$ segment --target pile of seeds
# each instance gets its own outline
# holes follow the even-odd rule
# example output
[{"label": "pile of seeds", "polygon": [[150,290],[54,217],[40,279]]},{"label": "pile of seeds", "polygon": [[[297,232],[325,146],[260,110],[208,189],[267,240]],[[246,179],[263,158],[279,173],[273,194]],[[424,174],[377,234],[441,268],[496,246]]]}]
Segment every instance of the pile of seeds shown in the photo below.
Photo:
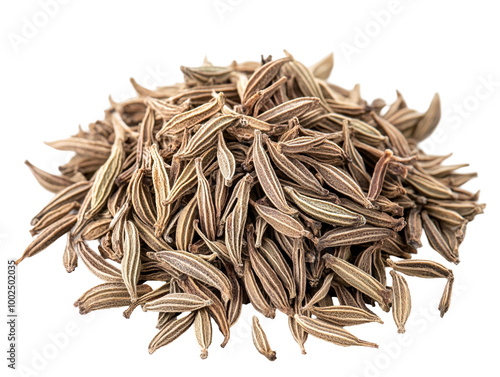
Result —
[{"label": "pile of seeds", "polygon": [[[208,62],[197,68],[181,67],[186,82],[149,91],[131,80],[138,96],[120,103],[112,101],[104,120],[97,121],[68,139],[47,143],[55,149],[75,152],[75,156],[60,168],[61,175],[52,175],[26,162],[40,185],[57,195],[32,219],[34,239],[17,263],[40,252],[57,239],[68,234],[62,262],[69,273],[75,269],[79,260],[104,283],[85,292],[75,303],[82,314],[104,308],[127,307],[123,315],[128,318],[139,305],[145,311],[158,312],[157,333],[149,345],[150,353],[169,343],[193,326],[204,359],[212,340],[212,321],[219,327],[225,346],[244,305],[250,303],[263,317],[274,318],[277,309],[288,316],[291,334],[303,352],[308,334],[342,346],[377,346],[353,335],[343,327],[382,321],[367,305],[391,311],[399,332],[403,333],[411,307],[410,293],[403,275],[427,278],[444,278],[446,282],[439,309],[442,317],[449,307],[454,273],[438,262],[414,258],[424,232],[439,261],[459,263],[458,248],[464,237],[467,223],[483,211],[484,205],[476,203],[478,196],[459,187],[476,175],[455,172],[466,165],[442,165],[448,156],[427,155],[416,145],[433,132],[440,119],[440,100],[436,94],[425,114],[408,108],[400,93],[390,106],[378,98],[370,104],[361,98],[358,85],[350,91],[326,82],[334,63],[331,55],[308,69],[286,52],[286,58],[214,66]],[[277,359],[257,318],[253,319],[253,338],[257,350],[271,360]]]}]

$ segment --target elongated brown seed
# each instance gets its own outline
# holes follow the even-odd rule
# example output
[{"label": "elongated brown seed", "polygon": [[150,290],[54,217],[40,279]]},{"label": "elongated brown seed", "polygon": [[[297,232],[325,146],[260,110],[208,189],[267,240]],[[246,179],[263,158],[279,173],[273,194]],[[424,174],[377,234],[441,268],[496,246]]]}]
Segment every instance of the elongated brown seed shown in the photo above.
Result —
[{"label": "elongated brown seed", "polygon": [[391,295],[389,291],[371,276],[350,263],[341,259],[328,254],[324,254],[323,258],[327,267],[334,271],[334,272],[351,286],[359,290],[377,301],[383,306],[387,305],[390,301]]},{"label": "elongated brown seed", "polygon": [[200,345],[201,351],[200,357],[205,360],[208,356],[208,348],[212,341],[212,327],[210,317],[208,311],[205,309],[201,309],[196,312],[194,323],[195,334],[199,345]]},{"label": "elongated brown seed", "polygon": [[177,270],[216,288],[221,292],[223,300],[226,302],[230,300],[231,296],[231,284],[228,278],[219,270],[199,257],[184,251],[162,251],[164,252],[148,253],[148,256],[167,263]]},{"label": "elongated brown seed", "polygon": [[152,354],[158,349],[172,342],[188,330],[189,327],[193,324],[195,317],[195,313],[193,312],[188,315],[178,319],[173,319],[166,323],[156,336],[151,340],[149,347],[149,353]]},{"label": "elongated brown seed", "polygon": [[316,337],[338,345],[346,347],[349,346],[363,346],[375,348],[378,348],[378,345],[373,343],[361,340],[356,337],[347,331],[338,326],[332,325],[318,319],[314,319],[296,314],[295,313],[294,317],[298,324],[308,333]]},{"label": "elongated brown seed", "polygon": [[195,311],[213,303],[211,300],[204,299],[193,294],[185,293],[171,293],[143,305],[143,311],[152,311],[176,313],[178,312]]},{"label": "elongated brown seed", "polygon": [[[64,268],[71,273],[79,263],[105,283],[90,289],[75,304],[83,315],[95,310],[125,306],[123,314],[127,319],[137,307],[159,312],[155,322],[159,332],[150,344],[150,353],[174,340],[192,325],[204,359],[212,340],[212,318],[223,337],[222,348],[230,341],[231,329],[240,318],[244,305],[248,304],[268,318],[274,318],[277,309],[287,315],[291,334],[302,352],[309,334],[343,346],[360,345],[375,347],[373,343],[362,341],[342,328],[370,322],[382,322],[372,307],[377,302],[382,310],[392,312],[399,331],[403,332],[410,310],[410,292],[402,275],[447,279],[438,309],[443,317],[450,305],[454,278],[451,270],[437,262],[417,259],[417,251],[426,241],[444,258],[456,264],[469,223],[486,208],[478,202],[479,193],[461,188],[478,174],[459,171],[469,164],[443,164],[450,156],[427,155],[419,142],[432,134],[441,116],[439,96],[435,96],[425,114],[410,107],[399,91],[391,104],[379,98],[369,102],[362,98],[359,84],[348,90],[325,80],[333,68],[332,55],[309,68],[285,51],[285,58],[263,57],[258,61],[238,62],[217,66],[206,60],[199,66],[181,67],[185,82],[149,89],[130,79],[138,96],[117,103],[112,98],[103,118],[77,130],[73,136],[47,144],[75,154],[54,173],[46,172],[26,162],[39,184],[56,195],[31,219],[33,240],[17,262],[39,253],[67,232],[66,248],[61,249]],[[253,336],[258,349],[268,357],[275,358],[257,322]],[[393,280],[390,288],[387,281],[389,270]]]},{"label": "elongated brown seed", "polygon": [[253,315],[252,320],[252,336],[253,342],[257,350],[268,359],[272,361],[276,360],[276,352],[272,350],[268,341],[267,337],[262,328],[257,317]]},{"label": "elongated brown seed", "polygon": [[401,275],[397,273],[394,270],[390,272],[393,280],[392,291],[392,307],[393,317],[396,324],[398,328],[398,333],[405,333],[405,324],[410,314],[411,308],[411,299],[409,289],[406,281]]}]

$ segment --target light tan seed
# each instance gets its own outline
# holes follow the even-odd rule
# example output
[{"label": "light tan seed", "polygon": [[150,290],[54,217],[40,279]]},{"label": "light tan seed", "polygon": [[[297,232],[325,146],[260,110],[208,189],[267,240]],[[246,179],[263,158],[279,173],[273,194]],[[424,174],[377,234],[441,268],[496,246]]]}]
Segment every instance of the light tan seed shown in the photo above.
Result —
[{"label": "light tan seed", "polygon": [[389,267],[397,271],[409,276],[413,276],[423,278],[448,278],[453,275],[451,270],[436,262],[427,260],[420,260],[416,259],[408,260],[402,260],[397,262],[387,259],[386,261]]},{"label": "light tan seed", "polygon": [[90,271],[96,276],[102,280],[112,283],[123,283],[122,273],[118,268],[108,262],[102,257],[96,253],[83,241],[76,241],[76,249],[79,257]]},{"label": "light tan seed", "polygon": [[224,178],[226,186],[231,186],[236,167],[236,164],[234,156],[228,148],[224,140],[223,133],[219,131],[218,135],[217,148],[217,159],[219,164],[219,168]]},{"label": "light tan seed", "polygon": [[85,214],[85,219],[91,219],[100,211],[105,204],[112,190],[116,178],[120,173],[125,156],[123,145],[123,139],[119,138],[116,134],[115,139],[108,158],[104,164],[99,169],[96,173],[95,179],[92,188],[92,195],[89,209]]},{"label": "light tan seed", "polygon": [[[265,258],[269,264],[276,273],[287,290],[289,294],[289,298],[291,299],[295,298],[296,294],[296,287],[294,278],[291,270],[281,251],[275,243],[269,238],[265,237],[259,250]],[[258,246],[255,244],[256,248]]]},{"label": "light tan seed", "polygon": [[55,149],[65,151],[73,151],[82,156],[99,159],[107,159],[111,152],[111,148],[109,144],[104,142],[81,138],[72,137],[67,139],[51,142],[45,142],[45,144]]},{"label": "light tan seed", "polygon": [[178,319],[172,319],[168,321],[155,337],[151,341],[148,349],[150,354],[152,354],[158,349],[172,342],[179,337],[189,329],[193,323],[195,318],[195,313],[193,312],[188,315]]},{"label": "light tan seed", "polygon": [[317,317],[317,318],[337,326],[351,326],[374,322],[383,324],[383,321],[377,316],[357,307],[340,305],[338,306],[328,306],[324,307],[320,306],[311,306],[310,309],[311,313]]},{"label": "light tan seed", "polygon": [[78,264],[78,257],[75,248],[75,246],[73,238],[70,233],[68,233],[67,238],[66,246],[63,255],[63,264],[68,273],[70,273],[74,271]]},{"label": "light tan seed", "polygon": [[175,238],[176,246],[178,250],[187,250],[191,244],[193,240],[194,232],[193,222],[198,215],[198,207],[197,200],[196,196],[195,195],[181,211],[177,223]]},{"label": "light tan seed", "polygon": [[161,128],[156,135],[157,140],[158,139],[167,134],[173,134],[181,132],[194,126],[216,114],[224,105],[225,101],[225,97],[223,93],[220,93],[209,102],[192,110],[179,114],[174,117]]},{"label": "light tan seed", "polygon": [[33,236],[54,223],[67,215],[74,210],[79,210],[80,206],[79,202],[70,202],[52,210],[48,212],[43,216],[40,219],[36,224],[30,231],[30,234]]},{"label": "light tan seed", "polygon": [[263,190],[269,199],[277,209],[286,214],[291,215],[295,214],[297,211],[287,205],[284,193],[263,146],[262,137],[262,133],[258,130],[256,130],[253,148],[253,158],[258,179]]},{"label": "light tan seed", "polygon": [[180,159],[188,159],[197,157],[207,150],[211,148],[216,140],[218,134],[222,132],[233,123],[236,119],[235,117],[228,115],[213,118],[213,119],[202,125],[199,129],[188,142],[185,147],[178,152],[176,156]]},{"label": "light tan seed", "polygon": [[169,264],[177,270],[203,282],[217,289],[221,292],[224,303],[231,299],[231,284],[228,278],[218,269],[198,256],[189,253],[184,251],[162,251],[164,252],[151,253],[147,253],[147,256],[153,259],[165,262]]},{"label": "light tan seed", "polygon": [[254,273],[253,273],[251,265],[249,261],[244,261],[244,275],[243,279],[246,293],[247,293],[250,302],[254,308],[256,310],[268,318],[275,318],[275,309],[268,302],[266,298],[263,294],[255,279]]},{"label": "light tan seed", "polygon": [[16,265],[26,258],[31,257],[39,253],[45,249],[49,246],[64,234],[68,232],[75,224],[77,220],[76,215],[67,215],[46,228],[31,242],[25,250],[22,256],[16,261]]},{"label": "light tan seed", "polygon": [[292,309],[289,304],[288,298],[285,290],[278,276],[271,266],[257,250],[255,247],[253,228],[248,231],[247,238],[248,251],[250,258],[251,266],[253,270],[258,277],[261,284],[264,290],[269,297],[273,305],[279,310],[288,315],[292,315],[293,313]]},{"label": "light tan seed", "polygon": [[301,186],[314,191],[323,196],[325,196],[329,194],[328,190],[322,187],[315,176],[298,160],[290,158],[279,152],[275,144],[268,139],[267,143],[269,155],[277,167],[288,177],[295,182],[300,182]]},{"label": "light tan seed", "polygon": [[346,347],[349,346],[363,346],[375,348],[379,348],[377,344],[361,340],[356,337],[347,331],[338,326],[332,325],[324,321],[318,319],[314,319],[301,315],[295,314],[294,317],[298,324],[308,333],[316,337],[335,344]]},{"label": "light tan seed", "polygon": [[138,230],[139,236],[152,250],[157,251],[170,250],[174,249],[162,238],[156,238],[153,227],[142,222],[138,217],[134,215],[133,217],[133,221]]},{"label": "light tan seed", "polygon": [[456,255],[454,255],[452,251],[446,242],[440,230],[434,222],[430,218],[426,211],[422,211],[421,216],[424,230],[430,245],[435,250],[447,260],[456,264],[458,264],[459,260]]},{"label": "light tan seed", "polygon": [[26,160],[25,163],[28,167],[33,175],[40,185],[50,192],[57,193],[62,190],[74,184],[75,182],[63,176],[57,176],[44,171],[31,164],[30,162]]},{"label": "light tan seed", "polygon": [[331,287],[332,282],[334,277],[334,273],[329,273],[331,274],[326,275],[320,288],[308,302],[303,308],[302,306],[302,310],[308,310],[314,305],[324,298],[328,293]]},{"label": "light tan seed", "polygon": [[212,199],[210,187],[208,181],[205,177],[203,172],[202,159],[198,157],[195,162],[197,179],[198,179],[198,187],[196,195],[198,205],[200,224],[203,231],[210,240],[214,241],[216,237],[216,217],[214,204]]},{"label": "light tan seed", "polygon": [[365,226],[346,228],[334,228],[333,230],[326,232],[323,236],[318,239],[316,246],[317,249],[321,250],[327,247],[342,246],[356,244],[361,244],[380,241],[389,238],[394,238],[398,235],[393,231],[389,229],[369,226]]},{"label": "light tan seed", "polygon": [[241,181],[241,185],[238,185],[236,195],[237,199],[235,207],[227,219],[225,231],[225,242],[228,252],[230,258],[238,275],[242,276],[243,272],[242,252],[244,237],[244,233],[247,220],[250,191],[252,187],[251,176],[247,174]]},{"label": "light tan seed", "polygon": [[189,277],[178,282],[183,290],[189,293],[195,294],[203,298],[212,300],[213,304],[206,307],[212,317],[217,324],[220,331],[224,337],[221,347],[225,347],[230,338],[230,328],[225,307],[219,299],[210,289],[203,285],[196,282],[191,278]]},{"label": "light tan seed", "polygon": [[155,144],[150,147],[150,153],[153,161],[152,172],[153,184],[155,192],[156,213],[157,213],[156,221],[154,225],[155,229],[155,233],[157,237],[162,237],[168,224],[171,209],[169,205],[165,203],[170,191],[170,186],[169,177],[166,169],[164,160],[160,155],[157,147]]},{"label": "light tan seed", "polygon": [[138,230],[130,220],[125,222],[123,237],[123,257],[121,263],[121,268],[123,281],[127,287],[131,297],[131,302],[135,302],[138,298],[137,291],[137,286],[141,270],[140,252],[140,242]]},{"label": "light tan seed", "polygon": [[142,308],[145,311],[151,311],[164,312],[177,313],[191,311],[195,311],[204,307],[213,304],[212,300],[202,298],[196,295],[187,293],[171,293],[164,296],[144,304]]},{"label": "light tan seed", "polygon": [[373,208],[372,203],[367,198],[365,194],[356,182],[344,171],[334,166],[321,163],[314,159],[304,156],[296,155],[296,158],[312,166],[321,176],[327,185],[334,189],[334,190],[351,198],[355,201],[361,204],[367,208]]},{"label": "light tan seed", "polygon": [[297,322],[293,316],[289,316],[288,319],[288,323],[290,331],[294,339],[297,343],[301,349],[301,353],[304,355],[307,353],[305,349],[304,345],[308,337],[308,333],[304,331],[304,330]]},{"label": "light tan seed", "polygon": [[142,168],[135,171],[128,186],[129,194],[134,211],[143,222],[153,227],[156,221],[156,215],[155,208],[151,194],[144,186],[144,181],[145,169]]},{"label": "light tan seed", "polygon": [[276,360],[276,352],[272,350],[269,343],[266,335],[261,326],[257,317],[253,315],[252,320],[252,336],[253,342],[257,350],[268,359],[272,361]]},{"label": "light tan seed", "polygon": [[303,237],[312,238],[312,234],[307,230],[304,227],[300,222],[276,209],[266,206],[260,204],[256,204],[255,208],[260,216],[270,225],[277,231],[289,237],[294,238],[299,238]]},{"label": "light tan seed", "polygon": [[284,64],[291,60],[290,56],[273,61],[269,62],[263,65],[254,71],[252,75],[249,79],[245,87],[241,102],[244,103],[252,96],[260,90],[264,89],[276,76]]},{"label": "light tan seed", "polygon": [[366,273],[362,270],[348,262],[339,258],[333,256],[329,254],[325,254],[323,257],[326,267],[330,269],[334,272],[348,284],[362,292],[375,300],[380,304],[382,308],[386,307],[389,303],[391,298],[391,292],[371,276]]},{"label": "light tan seed", "polygon": [[405,325],[410,314],[411,310],[411,298],[409,289],[406,281],[401,274],[397,274],[393,269],[390,273],[392,277],[393,281],[392,290],[392,307],[393,317],[396,324],[398,328],[398,333],[405,333]]},{"label": "light tan seed", "polygon": [[317,199],[303,195],[299,193],[291,187],[285,186],[284,188],[286,193],[291,197],[293,201],[301,210],[315,219],[335,226],[359,226],[364,225],[366,221],[364,217],[351,211],[327,201]]},{"label": "light tan seed", "polygon": [[194,328],[196,337],[199,344],[201,348],[201,352],[200,357],[205,360],[208,356],[208,349],[211,344],[212,340],[212,327],[210,317],[207,309],[203,309],[196,311],[196,316],[194,322]]},{"label": "light tan seed", "polygon": [[[131,303],[130,295],[126,286],[122,283],[105,283],[92,288],[83,294],[74,304],[74,306],[79,308],[80,315],[87,314],[93,311],[98,310],[121,307],[130,305]],[[152,287],[142,284],[137,287],[137,292],[138,296],[142,296],[152,291]]]}]

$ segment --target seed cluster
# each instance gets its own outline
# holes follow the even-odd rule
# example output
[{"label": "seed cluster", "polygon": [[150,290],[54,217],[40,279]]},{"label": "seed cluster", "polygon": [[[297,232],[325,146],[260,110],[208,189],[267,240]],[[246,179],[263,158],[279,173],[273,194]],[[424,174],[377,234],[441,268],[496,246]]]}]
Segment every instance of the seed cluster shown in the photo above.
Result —
[{"label": "seed cluster", "polygon": [[[277,309],[288,316],[290,332],[304,354],[308,334],[342,346],[378,346],[357,338],[343,327],[383,321],[366,305],[376,306],[392,313],[399,333],[403,333],[411,310],[410,290],[402,274],[424,278],[443,278],[447,281],[439,308],[442,317],[449,308],[454,278],[451,270],[437,262],[415,258],[423,232],[440,261],[459,263],[458,248],[464,237],[467,223],[485,208],[477,203],[478,195],[459,188],[476,175],[455,172],[466,165],[442,165],[448,156],[426,155],[417,144],[431,134],[440,120],[440,100],[436,94],[425,114],[409,108],[399,92],[396,101],[388,106],[381,98],[369,103],[361,98],[359,86],[349,91],[326,81],[334,65],[331,54],[309,69],[286,52],[285,58],[232,64],[222,68],[205,61],[201,67],[181,67],[186,82],[149,91],[131,80],[138,96],[120,103],[112,102],[104,117],[68,139],[47,143],[58,150],[75,151],[75,156],[60,168],[61,175],[52,175],[26,162],[40,185],[57,195],[32,219],[34,239],[17,263],[42,251],[65,233],[68,237],[62,260],[68,272],[73,272],[79,261],[104,282],[84,293],[75,303],[82,314],[104,308],[127,307],[124,314],[127,319],[138,305],[146,312],[158,312],[158,333],[148,346],[150,353],[169,343],[193,326],[204,359],[212,340],[212,320],[224,336],[222,347],[230,340],[230,328],[237,322],[243,305],[250,303],[263,317],[274,318]],[[271,361],[277,358],[256,316],[251,330],[257,350]],[[88,241],[98,240],[97,251]],[[386,275],[393,279],[390,287]]]}]

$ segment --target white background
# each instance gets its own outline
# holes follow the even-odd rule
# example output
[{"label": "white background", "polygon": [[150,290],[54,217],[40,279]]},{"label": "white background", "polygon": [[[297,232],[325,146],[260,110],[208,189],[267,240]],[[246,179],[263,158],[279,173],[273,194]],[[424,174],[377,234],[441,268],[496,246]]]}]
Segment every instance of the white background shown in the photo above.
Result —
[{"label": "white background", "polygon": [[[102,118],[110,94],[119,101],[132,95],[129,76],[148,87],[182,81],[179,65],[198,66],[206,54],[215,65],[226,65],[233,61],[259,60],[261,54],[281,58],[284,47],[305,64],[312,64],[330,52],[335,52],[335,67],[330,80],[348,88],[359,82],[365,99],[384,98],[389,103],[395,99],[395,89],[402,91],[408,105],[424,112],[435,92],[441,93],[443,116],[439,129],[423,146],[429,153],[454,153],[449,163],[470,162],[469,171],[478,171],[480,177],[468,185],[469,190],[481,189],[481,201],[488,203],[487,212],[471,224],[461,250],[461,265],[454,267],[456,282],[451,310],[440,320],[437,306],[445,281],[409,279],[414,308],[404,337],[397,334],[391,316],[380,312],[385,324],[366,325],[351,329],[357,336],[381,344],[381,349],[343,348],[310,337],[306,345],[308,356],[302,356],[289,333],[286,318],[279,314],[275,320],[260,320],[279,359],[272,364],[254,350],[249,330],[252,309],[247,306],[238,324],[232,330],[232,339],[224,350],[219,347],[222,338],[216,331],[208,359],[202,362],[192,330],[150,357],[146,349],[155,332],[155,315],[138,310],[127,321],[118,309],[80,317],[72,304],[85,291],[99,281],[81,267],[68,275],[61,263],[63,239],[36,257],[23,262],[19,267],[18,302],[18,364],[31,376],[142,375],[294,375],[315,374],[349,376],[493,375],[497,368],[499,328],[498,276],[500,261],[498,242],[499,185],[498,176],[500,68],[498,9],[493,1],[263,1],[238,0],[174,1],[67,1],[48,11],[41,5],[44,1],[2,1],[0,13],[0,37],[1,181],[0,236],[2,260],[19,257],[31,238],[28,233],[31,216],[52,197],[38,185],[22,162],[26,159],[53,173],[70,155],[52,150],[42,142],[64,138],[76,132],[77,126]],[[6,302],[6,261],[1,262],[2,309]],[[422,256],[442,261],[429,247],[421,249]],[[11,374],[2,355],[0,375]],[[6,335],[0,335],[2,354],[7,345]],[[37,22],[36,30],[26,30],[26,22]]]}]

